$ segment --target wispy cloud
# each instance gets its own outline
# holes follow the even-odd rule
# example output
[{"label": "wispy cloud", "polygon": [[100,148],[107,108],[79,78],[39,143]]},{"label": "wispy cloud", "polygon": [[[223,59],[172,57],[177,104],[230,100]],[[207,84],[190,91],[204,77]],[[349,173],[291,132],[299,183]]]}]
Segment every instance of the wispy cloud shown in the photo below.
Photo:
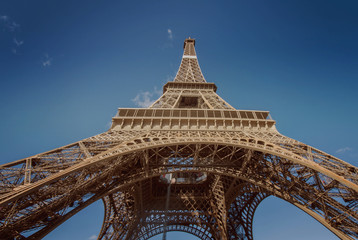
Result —
[{"label": "wispy cloud", "polygon": [[7,26],[10,31],[14,31],[20,27],[20,25],[15,22],[10,22]]},{"label": "wispy cloud", "polygon": [[145,108],[148,107],[154,103],[157,97],[159,97],[161,93],[157,88],[153,88],[155,89],[151,92],[147,91],[143,92],[141,92],[133,99],[132,100],[137,106]]},{"label": "wispy cloud", "polygon": [[6,15],[0,15],[0,28],[6,32],[11,34],[13,37],[13,42],[16,46],[11,49],[12,53],[17,54],[19,53],[19,47],[24,44],[24,41],[20,40],[19,40],[14,36],[17,35],[18,31],[16,31],[19,27],[20,29],[20,24],[19,24],[12,20]]},{"label": "wispy cloud", "polygon": [[336,151],[336,153],[344,153],[350,151],[351,151],[353,150],[349,147],[343,147],[345,148],[341,148]]},{"label": "wispy cloud", "polygon": [[96,240],[97,238],[97,236],[95,235],[93,235],[89,237],[88,240]]},{"label": "wispy cloud", "polygon": [[164,84],[170,81],[173,81],[176,75],[176,73],[173,74],[175,75],[167,75],[166,79],[165,80]]},{"label": "wispy cloud", "polygon": [[4,26],[6,30],[13,32],[20,27],[20,24],[16,23],[16,22],[11,20],[7,15],[0,15],[0,21],[1,21],[3,26]]},{"label": "wispy cloud", "polygon": [[167,30],[168,34],[168,37],[171,41],[173,38],[173,34],[171,29],[169,29]]},{"label": "wispy cloud", "polygon": [[20,46],[24,44],[24,41],[20,40],[18,40],[15,38],[14,37],[13,42],[14,42],[16,46],[13,48],[12,47],[12,51],[14,54],[18,54],[19,52],[19,50]]},{"label": "wispy cloud", "polygon": [[44,56],[42,60],[42,66],[44,67],[48,67],[52,65],[53,58],[49,57],[50,56],[46,53],[45,55],[44,53]]},{"label": "wispy cloud", "polygon": [[106,128],[110,128],[112,125],[112,121],[109,121],[108,123],[107,121]]},{"label": "wispy cloud", "polygon": [[17,40],[15,37],[13,40],[17,47],[18,47],[24,44],[24,41],[20,40]]}]

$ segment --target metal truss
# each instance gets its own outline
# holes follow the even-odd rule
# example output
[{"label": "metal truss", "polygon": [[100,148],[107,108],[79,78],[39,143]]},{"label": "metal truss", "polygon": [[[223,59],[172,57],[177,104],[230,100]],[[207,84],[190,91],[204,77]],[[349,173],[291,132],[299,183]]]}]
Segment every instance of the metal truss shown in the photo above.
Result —
[{"label": "metal truss", "polygon": [[[342,239],[358,239],[358,168],[312,147],[282,135],[275,129],[275,121],[270,118],[268,112],[236,110],[215,94],[216,85],[204,82],[195,53],[193,39],[186,39],[184,47],[184,54],[180,69],[174,81],[165,85],[163,96],[148,109],[120,109],[113,121],[111,129],[106,132],[63,147],[0,166],[0,237],[6,239],[40,239],[71,217],[97,200],[102,199],[105,207],[104,221],[98,239],[148,239],[165,231],[183,231],[194,235],[201,239],[253,239],[252,224],[255,211],[262,200],[271,195],[278,197],[300,208]],[[168,185],[163,179],[163,175],[172,173],[178,181],[170,185],[170,193],[167,197]],[[165,208],[168,198],[170,207]]]}]

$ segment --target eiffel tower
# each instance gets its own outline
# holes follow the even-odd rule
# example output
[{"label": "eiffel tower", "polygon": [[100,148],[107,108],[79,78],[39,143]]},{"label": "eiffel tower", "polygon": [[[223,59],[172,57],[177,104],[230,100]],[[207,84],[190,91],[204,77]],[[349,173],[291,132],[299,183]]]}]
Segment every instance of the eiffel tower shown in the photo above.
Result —
[{"label": "eiffel tower", "polygon": [[40,239],[71,217],[97,200],[102,199],[104,204],[104,221],[97,239],[114,239],[143,240],[168,231],[182,231],[206,240],[253,239],[252,226],[255,210],[262,200],[271,195],[278,197],[294,205],[317,220],[341,239],[358,239],[358,168],[315,148],[280,134],[276,129],[268,111],[237,110],[216,94],[216,84],[206,82],[199,66],[195,49],[195,40],[189,38],[184,41],[184,52],[179,69],[174,80],[165,84],[163,88],[163,95],[148,108],[120,108],[113,120],[109,131],[50,151],[9,163],[0,166],[0,239]]}]

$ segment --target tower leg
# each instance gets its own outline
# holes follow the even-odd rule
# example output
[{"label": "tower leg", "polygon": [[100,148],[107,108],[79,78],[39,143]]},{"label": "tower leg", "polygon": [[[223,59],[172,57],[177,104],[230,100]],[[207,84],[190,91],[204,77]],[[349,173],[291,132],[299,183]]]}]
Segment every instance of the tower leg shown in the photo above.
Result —
[{"label": "tower leg", "polygon": [[215,220],[216,224],[213,225],[218,229],[213,229],[217,231],[212,235],[216,238],[214,239],[222,240],[226,240],[228,239],[227,230],[227,214],[225,200],[225,195],[223,183],[220,178],[220,176],[215,176],[215,179],[213,183],[212,190],[212,196],[211,204],[213,216]]},{"label": "tower leg", "polygon": [[268,194],[264,192],[257,191],[256,187],[249,184],[245,184],[247,185],[241,188],[238,195],[235,199],[231,204],[228,210],[228,219],[227,224],[229,239],[242,240],[253,240],[253,228],[252,228],[254,212],[262,200],[268,196]]},{"label": "tower leg", "polygon": [[130,192],[120,192],[108,195],[104,198],[105,212],[105,216],[102,228],[100,233],[98,239],[126,239],[128,236],[133,224],[134,224],[136,217],[134,211],[134,199]]}]

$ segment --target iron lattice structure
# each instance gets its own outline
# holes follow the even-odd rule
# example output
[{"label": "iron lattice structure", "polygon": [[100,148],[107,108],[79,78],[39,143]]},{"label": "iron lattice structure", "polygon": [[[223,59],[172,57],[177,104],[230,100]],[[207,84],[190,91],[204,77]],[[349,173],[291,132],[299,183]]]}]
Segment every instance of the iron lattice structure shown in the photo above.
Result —
[{"label": "iron lattice structure", "polygon": [[[207,83],[200,69],[195,51],[195,40],[189,38],[184,41],[184,53],[176,78],[164,86],[163,95],[148,108],[136,109],[119,109],[108,131],[66,146],[0,166],[0,236],[4,239],[40,239],[72,216],[97,200],[102,199],[105,207],[105,217],[98,239],[146,239],[166,231],[184,231],[203,239],[253,239],[252,225],[255,209],[265,197],[274,195],[298,207],[317,220],[341,239],[358,239],[358,168],[308,145],[282,135],[275,129],[275,121],[271,119],[267,111],[236,110],[216,94],[216,84]],[[168,174],[172,174],[171,184],[167,184]]]}]

